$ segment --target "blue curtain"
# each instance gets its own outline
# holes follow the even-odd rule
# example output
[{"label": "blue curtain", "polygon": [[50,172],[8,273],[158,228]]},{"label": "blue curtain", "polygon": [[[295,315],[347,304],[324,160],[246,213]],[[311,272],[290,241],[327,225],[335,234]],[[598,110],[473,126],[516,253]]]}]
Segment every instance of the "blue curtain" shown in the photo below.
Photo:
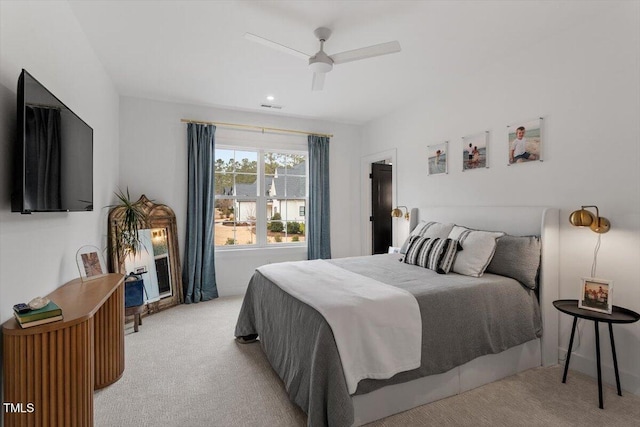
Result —
[{"label": "blue curtain", "polygon": [[330,233],[330,208],[329,185],[329,138],[320,136],[308,135],[309,166],[309,203],[306,238],[308,243],[308,259],[331,259]]},{"label": "blue curtain", "polygon": [[214,252],[214,200],[215,196],[214,182],[215,126],[189,123],[187,129],[188,155],[188,196],[186,233],[184,262],[182,276],[185,303],[195,303],[216,298],[218,294],[215,275]]}]

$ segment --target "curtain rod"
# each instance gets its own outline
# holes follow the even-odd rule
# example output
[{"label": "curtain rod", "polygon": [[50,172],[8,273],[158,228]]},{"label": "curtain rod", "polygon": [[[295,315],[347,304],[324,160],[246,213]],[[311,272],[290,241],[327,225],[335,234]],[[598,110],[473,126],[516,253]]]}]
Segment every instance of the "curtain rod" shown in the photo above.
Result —
[{"label": "curtain rod", "polygon": [[288,133],[321,136],[333,138],[333,134],[326,134],[320,133],[286,129],[265,127],[251,125],[230,123],[216,122],[211,122],[195,120],[187,119],[181,119],[181,122],[186,123],[190,123],[212,125],[223,127],[231,127],[249,129],[260,130],[263,132]]}]

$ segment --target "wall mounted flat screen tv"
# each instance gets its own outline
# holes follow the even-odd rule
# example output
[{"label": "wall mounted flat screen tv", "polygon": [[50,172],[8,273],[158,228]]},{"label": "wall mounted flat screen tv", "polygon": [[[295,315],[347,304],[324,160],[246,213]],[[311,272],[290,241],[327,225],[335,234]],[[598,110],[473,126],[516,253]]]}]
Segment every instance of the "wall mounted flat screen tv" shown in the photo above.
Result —
[{"label": "wall mounted flat screen tv", "polygon": [[12,211],[20,213],[89,211],[93,211],[93,129],[74,113],[23,68],[18,81],[17,112],[18,126],[14,167],[14,186],[12,194]]}]

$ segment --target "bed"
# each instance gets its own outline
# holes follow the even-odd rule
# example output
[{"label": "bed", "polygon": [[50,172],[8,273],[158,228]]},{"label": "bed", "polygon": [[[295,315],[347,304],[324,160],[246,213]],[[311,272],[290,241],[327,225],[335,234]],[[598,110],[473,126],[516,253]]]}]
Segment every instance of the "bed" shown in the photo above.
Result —
[{"label": "bed", "polygon": [[[250,281],[236,327],[235,337],[252,337],[259,334],[259,342],[273,368],[282,380],[291,400],[307,413],[309,426],[323,425],[340,426],[361,425],[427,403],[465,391],[536,366],[556,364],[558,359],[558,316],[550,302],[558,298],[558,210],[541,207],[433,207],[412,210],[410,229],[420,226],[419,220],[459,224],[473,229],[499,231],[515,236],[540,235],[541,257],[537,291],[526,289],[516,280],[488,272],[477,278],[454,273],[444,274],[398,261],[405,255],[391,254],[330,260],[313,264],[341,274],[344,282],[351,282],[351,277],[389,285],[410,293],[418,304],[422,330],[418,366],[397,373],[390,377],[360,376],[354,386],[346,361],[343,370],[344,348],[343,327],[332,329],[321,307],[316,307],[313,300],[303,300],[284,283],[280,283],[269,269],[258,269]],[[304,282],[311,283],[312,271]]]}]

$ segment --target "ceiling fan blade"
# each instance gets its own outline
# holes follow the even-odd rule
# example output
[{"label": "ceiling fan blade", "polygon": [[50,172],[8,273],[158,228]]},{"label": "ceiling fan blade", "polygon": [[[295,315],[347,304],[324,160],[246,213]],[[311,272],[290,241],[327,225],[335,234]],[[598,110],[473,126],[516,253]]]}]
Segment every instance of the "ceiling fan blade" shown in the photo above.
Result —
[{"label": "ceiling fan blade", "polygon": [[309,59],[310,55],[304,53],[275,42],[253,34],[251,33],[245,33],[244,38],[248,40],[262,44],[269,47],[280,51],[300,58],[305,60]]},{"label": "ceiling fan blade", "polygon": [[371,46],[343,52],[331,55],[330,56],[334,63],[335,64],[339,64],[364,59],[387,54],[395,53],[401,51],[401,47],[398,41],[394,41]]},{"label": "ceiling fan blade", "polygon": [[312,88],[313,91],[320,91],[323,89],[325,77],[325,73],[314,73],[313,75]]}]

